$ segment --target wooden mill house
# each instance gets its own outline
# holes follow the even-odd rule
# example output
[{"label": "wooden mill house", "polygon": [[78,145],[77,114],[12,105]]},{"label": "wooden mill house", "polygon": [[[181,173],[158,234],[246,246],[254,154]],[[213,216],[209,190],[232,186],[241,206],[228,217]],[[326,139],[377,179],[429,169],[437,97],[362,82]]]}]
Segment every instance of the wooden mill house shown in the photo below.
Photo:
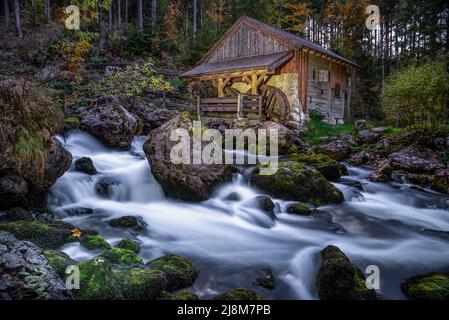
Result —
[{"label": "wooden mill house", "polygon": [[216,89],[216,97],[198,97],[199,113],[232,114],[239,116],[254,114],[295,127],[308,118],[312,109],[319,113],[330,123],[338,123],[343,121],[347,109],[351,101],[351,96],[354,89],[354,69],[358,67],[351,61],[313,43],[283,30],[248,17],[241,17],[210,50],[195,68],[183,74],[182,77],[194,83],[211,81]]}]

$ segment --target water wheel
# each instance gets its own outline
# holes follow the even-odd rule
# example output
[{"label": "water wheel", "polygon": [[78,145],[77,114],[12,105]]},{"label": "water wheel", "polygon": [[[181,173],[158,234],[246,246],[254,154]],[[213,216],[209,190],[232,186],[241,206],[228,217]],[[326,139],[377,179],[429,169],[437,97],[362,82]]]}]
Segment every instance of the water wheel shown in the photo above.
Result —
[{"label": "water wheel", "polygon": [[264,98],[264,107],[263,112],[264,116],[268,119],[276,118],[283,124],[287,123],[288,117],[290,113],[290,106],[287,97],[283,91],[278,88],[272,86],[266,85],[262,85],[260,89],[261,89],[261,94]]}]

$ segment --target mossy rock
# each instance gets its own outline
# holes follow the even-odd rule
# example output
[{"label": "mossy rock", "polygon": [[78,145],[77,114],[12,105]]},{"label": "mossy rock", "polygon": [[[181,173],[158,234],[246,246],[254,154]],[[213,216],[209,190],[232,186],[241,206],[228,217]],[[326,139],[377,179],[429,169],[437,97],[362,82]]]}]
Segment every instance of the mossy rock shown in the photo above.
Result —
[{"label": "mossy rock", "polygon": [[377,296],[375,290],[367,288],[365,277],[359,268],[350,262],[344,253],[338,248],[334,246],[329,246],[321,252],[322,261],[320,269],[317,276],[317,287],[319,296],[321,300],[376,300]]},{"label": "mossy rock", "polygon": [[410,300],[442,300],[449,301],[449,275],[445,274],[437,273],[433,273],[431,274],[414,277],[401,284],[402,291],[406,297]]},{"label": "mossy rock", "polygon": [[309,205],[301,203],[297,203],[299,204],[293,204],[288,206],[287,211],[287,213],[295,215],[305,216],[309,216],[313,214],[315,212]]},{"label": "mossy rock", "polygon": [[318,153],[303,153],[301,154],[295,154],[291,156],[291,159],[297,163],[302,166],[315,168],[318,171],[328,180],[333,181],[338,180],[342,176],[348,174],[347,168],[343,165],[324,154]]},{"label": "mossy rock", "polygon": [[79,263],[78,266],[80,273],[80,290],[73,290],[75,298],[79,300],[121,300],[124,298],[118,277],[116,275],[113,271],[110,263],[106,259],[99,257],[98,258]]},{"label": "mossy rock", "polygon": [[116,270],[115,274],[121,287],[124,298],[128,300],[154,300],[160,297],[167,284],[167,281],[165,275],[162,271],[140,268],[134,268],[127,270]]},{"label": "mossy rock", "polygon": [[128,239],[122,239],[116,246],[116,248],[119,248],[128,250],[136,254],[138,254],[139,253],[141,249],[139,243],[135,241]]},{"label": "mossy rock", "polygon": [[142,259],[133,252],[129,250],[125,249],[117,248],[113,248],[102,253],[100,256],[101,257],[107,260],[112,264],[129,266],[134,265],[139,265],[143,264],[143,263]]},{"label": "mossy rock", "polygon": [[66,279],[66,274],[65,272],[68,266],[75,265],[78,263],[76,261],[70,258],[67,254],[62,252],[49,249],[44,251],[44,254],[48,261],[50,265],[55,271],[62,280]]},{"label": "mossy rock", "polygon": [[142,218],[133,216],[126,216],[111,220],[109,223],[112,227],[124,229],[131,229],[136,231],[140,231],[144,230],[145,226],[145,223],[144,223]]},{"label": "mossy rock", "polygon": [[[59,221],[50,222],[46,223],[38,221],[18,221],[0,225],[0,231],[5,231],[11,233],[18,239],[30,241],[44,249],[56,249],[68,243],[78,241],[80,239],[72,235],[76,227],[71,224],[65,222]],[[97,232],[90,230],[81,230],[81,236],[86,235],[95,235]]]},{"label": "mossy rock", "polygon": [[153,269],[160,270],[164,272],[166,276],[167,280],[167,285],[166,290],[171,292],[182,289],[187,288],[193,285],[198,276],[198,272],[189,261],[179,256],[174,255],[170,254],[147,263],[147,266]]},{"label": "mossy rock", "polygon": [[267,268],[260,271],[263,272],[263,276],[256,278],[256,283],[260,286],[266,289],[270,290],[274,290],[276,286],[276,281],[274,276],[272,270]]},{"label": "mossy rock", "polygon": [[70,127],[74,129],[79,129],[80,127],[80,119],[77,117],[70,117],[65,119],[65,124]]},{"label": "mossy rock", "polygon": [[213,300],[225,301],[228,300],[235,301],[244,300],[248,301],[259,300],[263,300],[263,298],[258,294],[250,290],[239,288],[235,289],[235,290],[221,294],[213,298]]},{"label": "mossy rock", "polygon": [[168,292],[164,292],[163,300],[186,301],[198,301],[199,299],[199,297],[195,294],[190,291],[186,290],[182,290],[176,294],[171,294]]},{"label": "mossy rock", "polygon": [[267,192],[271,195],[277,198],[289,201],[293,201],[309,203],[313,204],[317,206],[334,203],[342,203],[344,199],[342,192],[326,180],[320,172],[308,169],[294,162],[280,162],[278,171],[272,175],[261,175],[257,169],[250,180],[252,185]]},{"label": "mossy rock", "polygon": [[85,236],[81,238],[80,243],[83,247],[89,250],[94,251],[102,251],[112,249],[110,245],[104,238],[99,235],[96,235],[92,236]]}]

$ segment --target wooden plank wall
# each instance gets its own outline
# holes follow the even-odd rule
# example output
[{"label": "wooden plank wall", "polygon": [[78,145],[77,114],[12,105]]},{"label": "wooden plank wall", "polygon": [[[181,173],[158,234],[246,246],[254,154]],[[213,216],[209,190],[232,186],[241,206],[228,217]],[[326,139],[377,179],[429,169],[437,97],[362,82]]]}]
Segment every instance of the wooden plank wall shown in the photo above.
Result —
[{"label": "wooden plank wall", "polygon": [[222,44],[211,54],[207,62],[216,62],[243,57],[247,57],[281,52],[289,50],[289,48],[275,38],[268,36],[253,28],[243,23],[236,31],[228,36],[228,38],[224,39]]}]

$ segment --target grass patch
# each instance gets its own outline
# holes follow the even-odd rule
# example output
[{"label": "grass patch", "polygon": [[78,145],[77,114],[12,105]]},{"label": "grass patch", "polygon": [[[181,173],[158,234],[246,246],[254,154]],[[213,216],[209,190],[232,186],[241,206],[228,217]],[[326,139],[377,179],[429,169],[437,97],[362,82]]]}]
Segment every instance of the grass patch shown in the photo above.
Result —
[{"label": "grass patch", "polygon": [[318,145],[322,143],[325,138],[334,137],[338,136],[343,132],[347,132],[350,134],[356,134],[356,127],[352,124],[346,124],[335,126],[325,123],[318,119],[312,119],[306,123],[307,130],[301,134],[301,138],[305,141],[312,145]]}]

